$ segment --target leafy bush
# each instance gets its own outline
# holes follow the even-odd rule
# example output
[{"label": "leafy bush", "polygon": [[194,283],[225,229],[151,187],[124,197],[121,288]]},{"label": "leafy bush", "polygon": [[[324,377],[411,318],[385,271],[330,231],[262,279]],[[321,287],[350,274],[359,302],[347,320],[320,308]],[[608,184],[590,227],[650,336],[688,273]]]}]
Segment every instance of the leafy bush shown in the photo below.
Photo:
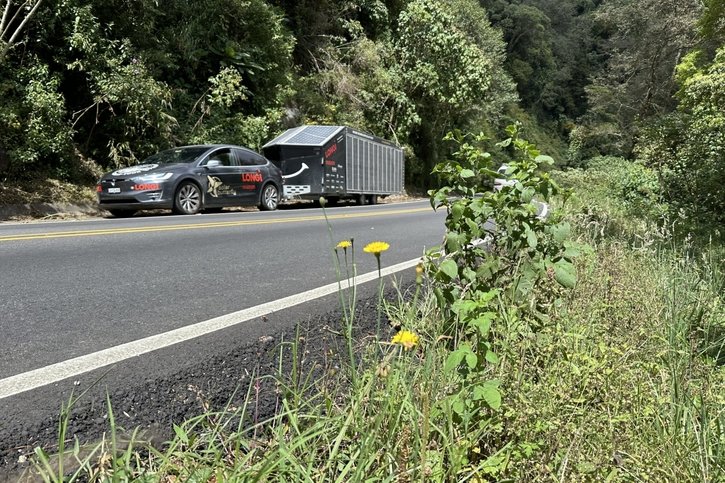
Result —
[{"label": "leafy bush", "polygon": [[652,169],[636,161],[628,161],[622,158],[612,157],[600,157],[590,160],[589,171],[590,175],[600,177],[602,182],[598,184],[608,187],[609,195],[621,201],[630,213],[643,217],[648,216],[657,217],[663,214],[665,208],[662,202],[662,192],[657,173]]},{"label": "leafy bush", "polygon": [[638,147],[638,153],[647,165],[657,170],[663,182],[667,199],[677,206],[695,214],[707,214],[719,221],[725,218],[725,120],[725,49],[721,48],[711,63],[705,63],[697,53],[686,56],[678,68],[678,77],[681,84],[679,110],[649,126]]},{"label": "leafy bush", "polygon": [[69,123],[63,97],[59,90],[60,78],[56,75],[51,74],[49,67],[41,62],[37,58],[31,57],[25,69],[17,71],[10,70],[0,64],[0,96],[5,100],[0,107],[0,144],[11,160],[10,167],[10,174],[18,177],[27,176],[42,165],[42,171],[51,172],[64,169],[62,159],[72,153],[72,131]]},{"label": "leafy bush", "polygon": [[[491,179],[498,176],[494,169],[492,156],[474,144],[486,141],[481,135],[470,141],[459,133],[451,133],[445,138],[457,144],[453,160],[436,166],[434,170],[446,184],[443,188],[429,192],[434,209],[446,208],[446,233],[442,253],[429,252],[428,270],[434,281],[434,293],[444,321],[444,333],[451,337],[450,352],[446,357],[444,370],[450,374],[451,388],[450,405],[464,434],[477,431],[491,422],[485,415],[488,410],[499,410],[501,406],[500,380],[490,377],[491,365],[499,362],[492,341],[496,321],[502,316],[498,302],[503,301],[514,313],[518,307],[527,321],[545,317],[546,308],[562,287],[574,287],[576,279],[572,258],[578,254],[577,249],[567,241],[570,227],[555,216],[548,218],[537,216],[537,210],[533,203],[535,196],[548,201],[560,191],[548,175],[539,171],[539,164],[552,164],[553,160],[539,152],[533,145],[518,137],[517,126],[510,126],[507,131],[511,137],[498,144],[502,148],[513,147],[519,157],[509,163],[507,173],[514,183],[497,191],[486,191]],[[494,230],[485,228],[492,222],[496,224]]]},{"label": "leafy bush", "polygon": [[[437,269],[436,277],[440,284],[438,295],[443,305],[450,304],[469,293],[485,292],[497,288],[503,291],[509,301],[523,306],[532,304],[531,298],[539,297],[534,289],[553,280],[566,287],[571,287],[576,283],[572,259],[579,251],[567,241],[570,227],[555,214],[545,217],[538,216],[535,200],[547,202],[554,196],[560,193],[560,189],[547,173],[539,171],[540,165],[553,165],[553,159],[540,153],[534,145],[518,137],[518,128],[510,125],[507,131],[511,137],[496,146],[503,148],[513,147],[519,157],[512,161],[507,161],[507,176],[516,182],[498,191],[490,191],[491,179],[498,177],[491,154],[470,143],[459,133],[450,134],[447,139],[456,143],[455,160],[437,165],[434,170],[447,186],[430,192],[432,205],[436,210],[444,206],[447,211],[445,245],[446,257]],[[492,222],[496,225],[493,230],[485,228]],[[480,143],[486,140],[479,136],[474,142]]]}]

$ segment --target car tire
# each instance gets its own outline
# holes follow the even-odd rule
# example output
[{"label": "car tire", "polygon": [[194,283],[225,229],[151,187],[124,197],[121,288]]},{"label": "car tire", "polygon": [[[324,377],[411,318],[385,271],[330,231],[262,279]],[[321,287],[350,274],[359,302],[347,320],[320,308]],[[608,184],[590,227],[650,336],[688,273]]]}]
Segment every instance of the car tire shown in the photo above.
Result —
[{"label": "car tire", "polygon": [[187,181],[181,183],[175,193],[174,198],[173,213],[180,214],[189,215],[198,213],[203,207],[201,190],[197,184]]},{"label": "car tire", "polygon": [[278,206],[279,202],[279,191],[274,184],[269,183],[263,187],[260,200],[259,209],[266,211],[271,211],[275,210]]},{"label": "car tire", "polygon": [[114,217],[119,218],[124,218],[133,216],[136,212],[136,210],[122,209],[110,209],[106,210]]}]

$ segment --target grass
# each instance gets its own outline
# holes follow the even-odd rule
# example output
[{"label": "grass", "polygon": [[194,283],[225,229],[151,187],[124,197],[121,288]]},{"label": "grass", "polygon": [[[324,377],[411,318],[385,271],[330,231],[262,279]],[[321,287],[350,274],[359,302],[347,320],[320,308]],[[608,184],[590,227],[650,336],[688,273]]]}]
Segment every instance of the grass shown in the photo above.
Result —
[{"label": "grass", "polygon": [[[542,325],[499,298],[492,342],[500,360],[488,367],[485,377],[499,379],[504,402],[499,410],[483,410],[471,421],[462,421],[451,408],[457,382],[443,368],[450,351],[450,339],[426,280],[382,305],[391,324],[419,335],[418,345],[409,351],[382,338],[363,345],[351,339],[356,303],[342,285],[340,298],[344,313],[340,331],[348,337],[349,371],[326,370],[321,378],[302,373],[297,341],[288,342],[279,349],[291,355],[292,369],[282,364],[274,378],[280,393],[279,412],[269,420],[256,421],[253,414],[255,387],[251,382],[241,407],[206,408],[206,413],[174,427],[175,437],[158,449],[139,442],[120,447],[113,436],[119,431],[110,417],[109,440],[85,457],[78,456],[77,481],[476,481],[651,481],[710,482],[725,481],[725,251],[716,238],[687,237],[681,220],[674,223],[652,218],[652,212],[610,190],[610,179],[594,170],[557,175],[580,194],[564,208],[579,240],[589,247],[578,260],[578,286],[554,300]],[[35,468],[46,481],[61,481],[62,471],[44,466],[42,457]],[[354,267],[337,265],[341,274],[354,274]]]}]

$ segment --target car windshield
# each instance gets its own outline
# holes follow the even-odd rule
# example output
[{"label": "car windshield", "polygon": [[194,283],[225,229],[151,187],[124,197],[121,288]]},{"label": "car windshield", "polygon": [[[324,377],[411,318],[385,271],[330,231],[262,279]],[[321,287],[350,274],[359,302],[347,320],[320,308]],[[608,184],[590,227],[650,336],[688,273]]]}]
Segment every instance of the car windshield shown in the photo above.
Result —
[{"label": "car windshield", "polygon": [[199,156],[208,150],[208,147],[203,147],[196,146],[192,147],[182,147],[166,150],[153,155],[147,158],[143,162],[143,164],[166,164],[191,163],[197,160]]}]

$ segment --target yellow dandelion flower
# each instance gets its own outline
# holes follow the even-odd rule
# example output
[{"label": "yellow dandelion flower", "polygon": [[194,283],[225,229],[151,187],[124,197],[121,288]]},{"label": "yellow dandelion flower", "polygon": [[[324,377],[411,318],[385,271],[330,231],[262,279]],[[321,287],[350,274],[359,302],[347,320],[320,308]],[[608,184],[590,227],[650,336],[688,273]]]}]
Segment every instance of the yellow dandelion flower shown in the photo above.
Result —
[{"label": "yellow dandelion flower", "polygon": [[351,242],[348,240],[341,240],[336,246],[336,248],[341,249],[346,249],[350,247],[351,246]]},{"label": "yellow dandelion flower", "polygon": [[400,330],[391,340],[391,344],[399,344],[403,346],[405,350],[411,349],[418,344],[419,338],[415,333],[405,330]]},{"label": "yellow dandelion flower", "polygon": [[363,250],[364,252],[373,254],[378,257],[382,252],[388,250],[390,246],[388,243],[380,241],[375,241],[366,245]]}]

